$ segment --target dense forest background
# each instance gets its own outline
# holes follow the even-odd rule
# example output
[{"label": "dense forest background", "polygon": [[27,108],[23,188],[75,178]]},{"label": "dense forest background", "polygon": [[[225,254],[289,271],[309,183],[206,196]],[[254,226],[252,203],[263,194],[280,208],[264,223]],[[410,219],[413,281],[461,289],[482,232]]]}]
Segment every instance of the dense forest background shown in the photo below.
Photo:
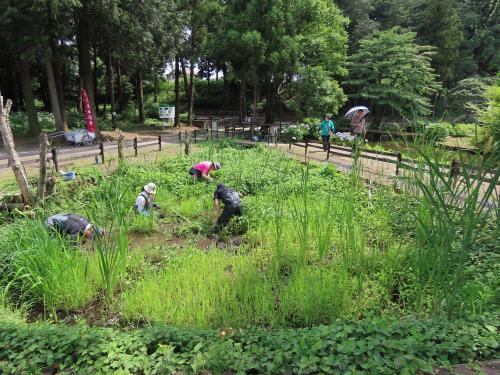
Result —
[{"label": "dense forest background", "polygon": [[0,89],[3,96],[14,100],[13,109],[27,125],[25,134],[34,135],[53,125],[59,130],[84,126],[80,90],[87,89],[92,110],[99,117],[98,125],[117,127],[125,121],[145,123],[158,117],[158,103],[176,104],[176,120],[191,123],[195,112],[207,111],[238,111],[241,117],[263,113],[268,123],[290,112],[299,118],[327,113],[336,114],[350,105],[361,104],[370,106],[374,128],[388,121],[403,122],[421,118],[445,119],[451,122],[477,122],[476,111],[486,102],[485,93],[496,83],[500,62],[500,0],[215,0],[0,0]]}]

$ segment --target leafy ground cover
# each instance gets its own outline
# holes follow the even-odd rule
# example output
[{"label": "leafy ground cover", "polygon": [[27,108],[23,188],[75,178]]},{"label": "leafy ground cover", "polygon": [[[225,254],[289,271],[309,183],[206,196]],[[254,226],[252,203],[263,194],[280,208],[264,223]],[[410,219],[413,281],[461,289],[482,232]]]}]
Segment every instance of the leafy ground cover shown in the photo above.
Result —
[{"label": "leafy ground cover", "polygon": [[[477,195],[466,201],[461,211],[439,203],[444,200],[453,204],[452,180],[442,179],[438,172],[413,183],[427,186],[420,198],[394,193],[390,187],[367,184],[353,175],[339,174],[331,164],[300,164],[281,152],[261,147],[244,150],[227,141],[215,144],[207,143],[199,154],[119,166],[117,170],[101,172],[93,168],[81,169],[78,181],[56,184],[56,193],[29,213],[19,213],[4,217],[0,230],[0,299],[4,321],[46,321],[40,327],[1,323],[0,338],[5,353],[0,362],[9,372],[13,362],[36,357],[31,366],[41,369],[55,365],[85,371],[163,372],[209,370],[213,372],[300,373],[322,372],[359,373],[373,369],[412,373],[418,369],[427,370],[431,364],[493,358],[498,354],[497,331],[499,276],[498,220],[495,212],[477,207]],[[212,200],[215,184],[197,183],[186,174],[190,166],[202,159],[221,161],[223,168],[213,173],[215,179],[244,193],[244,216],[233,221],[218,237],[211,234],[214,218]],[[51,237],[42,226],[43,218],[58,212],[80,212],[106,228],[110,235],[79,250],[62,238]],[[159,186],[157,202],[163,209],[163,216],[140,217],[132,212],[132,205],[141,187],[152,180]],[[145,331],[123,332],[115,329],[165,324],[182,328],[157,328],[157,339]],[[46,326],[48,322],[77,325],[74,329]],[[224,339],[217,338],[217,328],[227,333]],[[112,326],[115,330],[99,329],[94,326]],[[10,345],[12,335],[20,338]]]},{"label": "leafy ground cover", "polygon": [[440,320],[423,321],[410,318],[400,321],[396,320],[370,319],[359,321],[336,320],[332,325],[298,329],[283,329],[269,331],[259,328],[215,330],[194,330],[160,326],[128,332],[113,330],[108,328],[66,327],[41,325],[33,326],[0,323],[0,368],[3,373],[37,373],[48,370],[84,374],[97,373],[142,373],[146,374],[187,373],[238,373],[275,374],[294,373],[298,374],[327,373],[343,374],[384,373],[412,374],[431,371],[433,365],[442,365],[494,358],[498,355],[497,333],[500,326],[499,317],[489,314],[485,316],[451,322]]}]

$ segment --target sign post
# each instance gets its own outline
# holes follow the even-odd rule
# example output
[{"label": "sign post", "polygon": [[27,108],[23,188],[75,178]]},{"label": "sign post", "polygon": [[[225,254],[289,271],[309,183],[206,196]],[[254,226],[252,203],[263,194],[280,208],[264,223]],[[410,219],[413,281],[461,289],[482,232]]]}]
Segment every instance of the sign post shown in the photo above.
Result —
[{"label": "sign post", "polygon": [[160,104],[159,107],[159,117],[162,122],[162,127],[173,127],[174,125],[175,111],[175,107],[167,106],[167,104]]}]

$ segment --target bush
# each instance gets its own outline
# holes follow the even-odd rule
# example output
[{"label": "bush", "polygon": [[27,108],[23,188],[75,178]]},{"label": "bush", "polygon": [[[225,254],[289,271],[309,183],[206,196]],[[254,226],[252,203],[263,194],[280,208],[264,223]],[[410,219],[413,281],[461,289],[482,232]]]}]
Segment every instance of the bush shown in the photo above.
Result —
[{"label": "bush", "polygon": [[289,126],[281,132],[281,140],[284,142],[298,142],[304,140],[309,133],[310,130],[308,125],[300,123]]},{"label": "bush", "polygon": [[453,128],[451,124],[444,122],[438,123],[429,123],[425,128],[423,134],[425,139],[429,141],[437,142],[442,140],[449,136],[454,134]]},{"label": "bush", "polygon": [[69,128],[85,128],[86,126],[86,120],[84,112],[70,111],[66,113],[68,125]]},{"label": "bush", "polygon": [[166,327],[156,327],[129,332],[100,328],[15,325],[11,323],[0,323],[0,372],[7,374],[35,372],[92,373],[135,373],[158,374],[184,372],[292,374],[307,373],[387,373],[413,374],[432,371],[433,366],[454,364],[498,358],[499,352],[498,338],[499,320],[493,313],[465,320],[449,321],[441,319],[424,321],[408,318],[404,320],[367,319],[359,321],[337,321],[335,325],[298,329],[267,330],[251,328],[234,331],[230,328],[226,330],[195,330]]}]

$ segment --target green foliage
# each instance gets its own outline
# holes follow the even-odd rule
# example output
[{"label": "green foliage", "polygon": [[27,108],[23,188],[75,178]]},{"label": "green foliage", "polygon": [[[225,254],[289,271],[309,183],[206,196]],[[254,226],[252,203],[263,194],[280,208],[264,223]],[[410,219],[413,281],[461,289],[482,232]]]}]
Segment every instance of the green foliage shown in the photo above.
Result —
[{"label": "green foliage", "polygon": [[305,124],[300,123],[294,124],[289,126],[282,131],[280,139],[283,142],[299,142],[305,139],[309,132],[309,126]]},{"label": "green foliage", "polygon": [[463,39],[461,20],[459,16],[456,1],[452,0],[442,0],[437,2],[433,0],[424,0],[421,4],[421,8],[415,17],[417,26],[416,28],[418,39],[421,44],[435,46],[436,50],[432,57],[432,66],[439,75],[441,81],[449,88],[454,81],[456,64],[459,54],[459,48]]},{"label": "green foliage", "polygon": [[288,96],[285,104],[299,116],[309,116],[320,113],[336,113],[346,100],[346,97],[343,92],[337,81],[333,79],[331,73],[320,67],[306,67],[299,70],[297,76],[297,80],[292,87],[292,91]]},{"label": "green foliage", "polygon": [[451,124],[444,122],[440,122],[438,123],[428,123],[425,128],[423,134],[425,138],[429,141],[436,142],[440,141],[444,139],[450,135],[450,132],[453,132],[453,128]]},{"label": "green foliage", "polygon": [[231,372],[236,373],[296,374],[317,372],[330,373],[395,373],[408,374],[422,371],[431,372],[433,366],[455,364],[497,358],[499,353],[498,334],[500,323],[495,313],[470,319],[452,322],[440,319],[436,320],[420,321],[410,317],[404,320],[368,319],[357,321],[338,320],[332,325],[294,330],[290,329],[268,330],[251,328],[234,331],[230,328],[222,331],[181,329],[172,327],[156,327],[130,332],[125,332],[102,328],[15,325],[10,323],[0,323],[0,371],[7,374],[34,371],[58,370],[79,373],[101,372],[130,374],[135,373],[157,374],[179,372],[189,373],[204,371],[215,373]]},{"label": "green foliage", "polygon": [[499,148],[500,142],[500,79],[497,78],[496,85],[491,87],[486,93],[486,97],[488,101],[486,108],[481,112],[480,117],[481,122],[488,126],[488,131],[492,138],[492,142],[494,142],[493,147]]},{"label": "green foliage", "polygon": [[415,33],[402,33],[397,27],[386,31],[376,32],[372,39],[364,39],[360,41],[359,47],[350,58],[349,69],[349,79],[346,83],[356,91],[350,96],[358,99],[369,105],[375,119],[376,124],[380,123],[381,117],[384,110],[389,110],[401,116],[412,118],[430,113],[431,104],[429,98],[439,87],[435,79],[435,75],[430,65],[430,53],[432,49],[414,44]]},{"label": "green foliage", "polygon": [[481,78],[475,77],[460,80],[447,94],[447,107],[452,113],[452,115],[460,121],[464,120],[474,122],[478,122],[477,114],[477,110],[485,105],[487,100],[485,97],[485,93],[494,81],[492,78],[486,77]]}]

